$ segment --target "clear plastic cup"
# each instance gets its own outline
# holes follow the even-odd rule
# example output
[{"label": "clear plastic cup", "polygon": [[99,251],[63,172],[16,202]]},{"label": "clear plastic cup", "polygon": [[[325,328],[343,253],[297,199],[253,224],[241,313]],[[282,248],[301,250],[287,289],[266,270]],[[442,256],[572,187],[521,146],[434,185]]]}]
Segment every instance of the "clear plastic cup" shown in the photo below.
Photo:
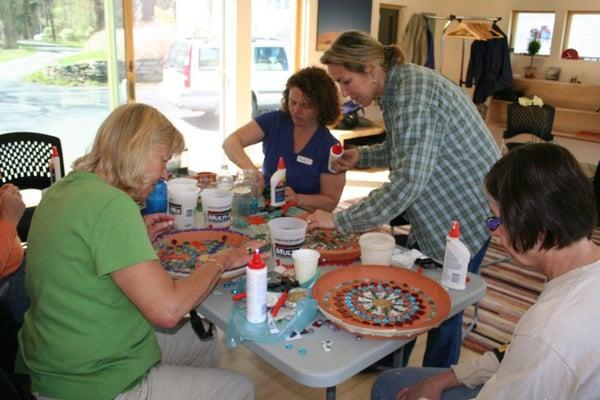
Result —
[{"label": "clear plastic cup", "polygon": [[296,280],[301,284],[308,282],[316,275],[320,254],[317,250],[311,249],[304,249],[293,250],[292,254],[295,276]]}]

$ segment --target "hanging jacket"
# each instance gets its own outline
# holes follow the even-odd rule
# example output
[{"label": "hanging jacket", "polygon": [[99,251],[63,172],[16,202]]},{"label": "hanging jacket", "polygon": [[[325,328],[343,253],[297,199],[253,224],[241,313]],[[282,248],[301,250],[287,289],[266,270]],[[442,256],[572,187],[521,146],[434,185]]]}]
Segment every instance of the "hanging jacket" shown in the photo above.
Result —
[{"label": "hanging jacket", "polygon": [[471,52],[466,79],[466,87],[471,87],[475,84],[475,90],[473,96],[473,102],[476,104],[484,103],[488,97],[498,91],[512,86],[512,70],[510,60],[510,53],[507,38],[503,31],[494,23],[491,28],[496,32],[502,35],[502,38],[491,39],[486,41],[478,40],[474,41],[471,47]]},{"label": "hanging jacket", "polygon": [[424,17],[421,14],[415,13],[411,17],[407,25],[401,41],[401,47],[405,53],[407,62],[419,65],[424,65],[427,63],[428,51],[428,46],[427,33],[428,27]]}]

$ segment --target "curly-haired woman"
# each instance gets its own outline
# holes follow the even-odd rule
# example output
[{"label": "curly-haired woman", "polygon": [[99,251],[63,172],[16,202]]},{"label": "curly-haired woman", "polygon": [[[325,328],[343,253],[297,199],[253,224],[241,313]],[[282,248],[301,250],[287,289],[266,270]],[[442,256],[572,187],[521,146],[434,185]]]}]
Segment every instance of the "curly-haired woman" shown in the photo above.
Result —
[{"label": "curly-haired woman", "polygon": [[257,169],[245,152],[244,148],[262,141],[265,157],[262,172],[259,176],[264,176],[264,184],[268,186],[271,176],[276,170],[279,157],[284,157],[286,168],[286,201],[294,201],[303,208],[333,210],[338,203],[345,183],[345,173],[332,174],[328,169],[329,150],[336,140],[326,126],[336,123],[340,115],[340,100],[337,88],[334,82],[322,68],[308,67],[297,72],[288,79],[283,95],[281,110],[265,113],[233,132],[223,143],[223,148],[230,160],[243,169]]}]

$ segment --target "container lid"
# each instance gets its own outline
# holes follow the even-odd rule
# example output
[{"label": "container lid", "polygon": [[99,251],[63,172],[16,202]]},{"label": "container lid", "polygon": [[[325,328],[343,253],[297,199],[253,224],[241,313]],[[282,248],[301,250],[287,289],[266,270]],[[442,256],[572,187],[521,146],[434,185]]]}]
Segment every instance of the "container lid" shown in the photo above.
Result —
[{"label": "container lid", "polygon": [[333,154],[338,155],[342,154],[343,152],[343,146],[339,143],[335,143],[331,148]]},{"label": "container lid", "polygon": [[452,221],[451,229],[450,230],[448,234],[449,237],[455,238],[459,238],[460,236],[460,225],[459,221]]},{"label": "container lid", "polygon": [[285,169],[285,163],[284,158],[280,156],[278,160],[278,164],[277,169]]}]

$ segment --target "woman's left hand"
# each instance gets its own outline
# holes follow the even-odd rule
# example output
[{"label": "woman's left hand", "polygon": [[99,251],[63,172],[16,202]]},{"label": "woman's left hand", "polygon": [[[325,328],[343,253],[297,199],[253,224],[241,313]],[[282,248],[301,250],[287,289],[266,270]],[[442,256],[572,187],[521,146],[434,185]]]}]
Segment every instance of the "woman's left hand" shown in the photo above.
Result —
[{"label": "woman's left hand", "polygon": [[[264,247],[266,241],[262,240],[252,240],[238,247],[225,250],[219,252],[215,255],[215,259],[221,264],[222,264],[225,271],[232,269],[238,268],[246,264],[251,260],[255,250]],[[268,256],[266,253],[261,253],[261,256],[264,260]]]},{"label": "woman's left hand", "polygon": [[286,186],[285,191],[285,197],[286,203],[299,204],[297,203],[298,199],[297,195],[293,188],[289,186]]},{"label": "woman's left hand", "polygon": [[336,227],[333,218],[333,214],[329,212],[322,210],[317,210],[310,214],[305,218],[308,224],[308,231],[318,228],[331,229],[336,229]]},{"label": "woman's left hand", "polygon": [[171,230],[173,223],[174,217],[165,213],[157,213],[144,216],[143,219],[147,229],[150,241],[154,241],[158,236]]}]

